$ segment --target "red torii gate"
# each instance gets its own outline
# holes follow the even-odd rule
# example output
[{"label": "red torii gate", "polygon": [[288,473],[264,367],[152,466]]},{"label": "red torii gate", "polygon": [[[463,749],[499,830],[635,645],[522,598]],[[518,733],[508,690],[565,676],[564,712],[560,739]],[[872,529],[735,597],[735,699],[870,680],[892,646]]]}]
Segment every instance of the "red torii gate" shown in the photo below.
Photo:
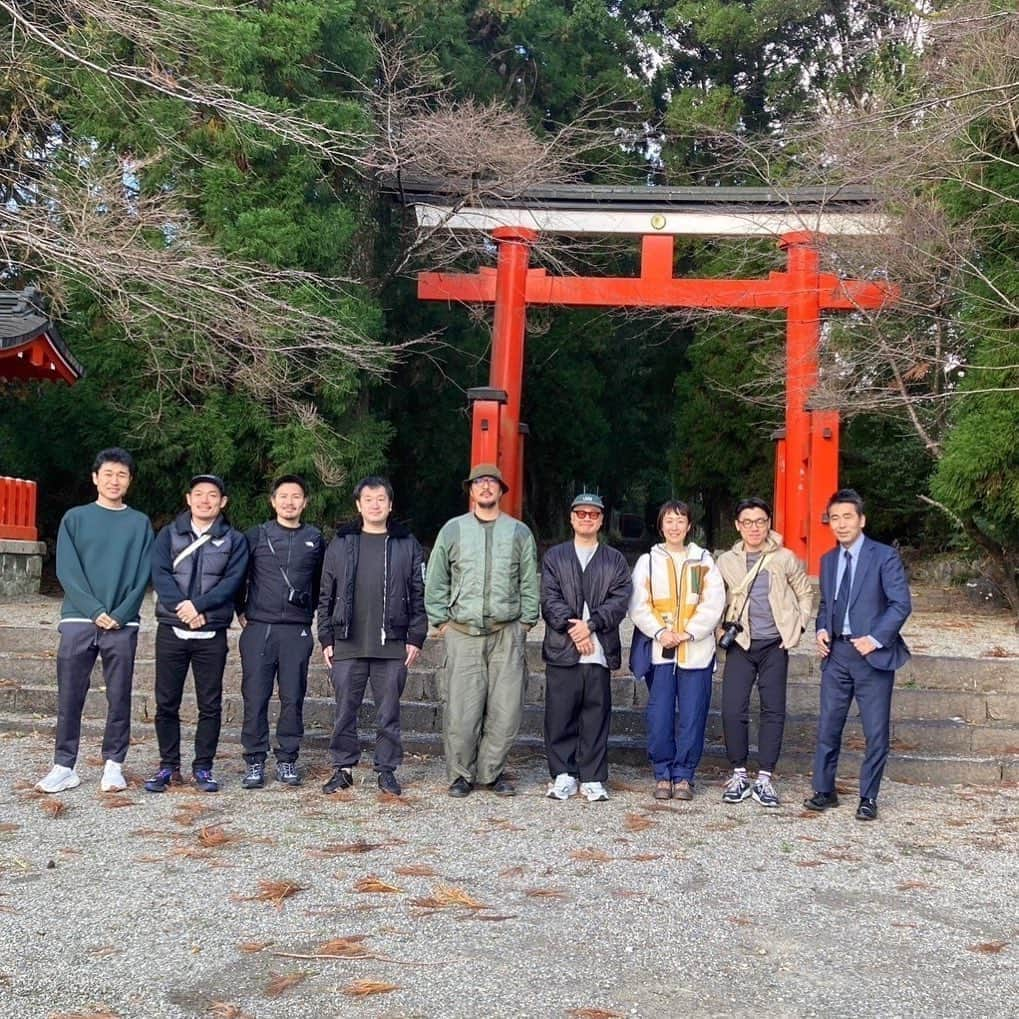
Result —
[{"label": "red torii gate", "polygon": [[[495,304],[489,389],[472,391],[473,414],[471,464],[497,462],[510,487],[505,508],[517,517],[522,511],[524,432],[520,418],[527,305],[744,309],[787,310],[785,429],[776,442],[774,520],[788,547],[807,563],[809,574],[817,576],[821,556],[832,544],[825,517],[826,500],[838,487],[839,419],[836,411],[811,411],[806,404],[816,383],[821,311],[877,308],[896,298],[897,288],[820,272],[819,233],[808,230],[775,231],[776,217],[771,213],[772,223],[731,229],[674,229],[668,233],[643,234],[639,277],[558,277],[528,266],[530,249],[539,231],[516,223],[490,229],[499,249],[496,269],[482,268],[477,274],[421,273],[418,283],[419,299]],[[766,279],[681,279],[673,276],[674,233],[706,233],[777,234],[787,257],[787,271],[770,274]],[[495,217],[491,209],[472,217],[459,211],[451,228],[476,228]],[[530,211],[536,225],[567,232],[568,227],[554,221],[554,214]],[[652,216],[649,225],[660,230],[668,224],[665,215]],[[841,232],[878,233],[874,224]],[[636,232],[624,225],[622,230],[596,232]]]}]

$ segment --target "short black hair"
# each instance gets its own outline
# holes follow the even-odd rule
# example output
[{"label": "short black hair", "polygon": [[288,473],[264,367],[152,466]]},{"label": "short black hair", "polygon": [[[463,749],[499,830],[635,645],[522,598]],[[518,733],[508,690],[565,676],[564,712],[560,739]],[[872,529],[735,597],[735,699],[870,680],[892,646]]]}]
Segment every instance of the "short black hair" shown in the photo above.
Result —
[{"label": "short black hair", "polygon": [[745,510],[750,509],[757,509],[763,511],[770,520],[772,517],[772,510],[770,505],[760,497],[753,496],[744,499],[739,502],[735,508],[734,519],[738,519]]},{"label": "short black hair", "polygon": [[353,493],[355,501],[358,501],[362,492],[366,488],[384,488],[390,501],[394,502],[394,493],[393,488],[389,480],[385,477],[378,475],[372,475],[363,478],[354,486]]},{"label": "short black hair", "polygon": [[860,516],[864,516],[864,502],[861,496],[853,489],[847,488],[837,490],[829,499],[826,508],[826,513],[830,511],[831,507],[835,504],[843,503],[853,505]]},{"label": "short black hair", "polygon": [[689,524],[693,524],[692,512],[688,504],[680,500],[670,499],[665,502],[660,506],[657,517],[657,528],[659,533],[662,533],[662,523],[664,516],[668,513],[674,513],[680,515],[685,516]]},{"label": "short black hair", "polygon": [[92,468],[92,473],[97,473],[104,463],[114,463],[126,466],[132,479],[136,473],[136,462],[130,453],[121,447],[111,447],[100,451],[95,457]]},{"label": "short black hair", "polygon": [[308,497],[308,487],[306,482],[301,476],[294,474],[286,474],[275,479],[272,483],[270,491],[270,495],[275,495],[278,489],[285,484],[294,484],[300,487],[304,496]]}]

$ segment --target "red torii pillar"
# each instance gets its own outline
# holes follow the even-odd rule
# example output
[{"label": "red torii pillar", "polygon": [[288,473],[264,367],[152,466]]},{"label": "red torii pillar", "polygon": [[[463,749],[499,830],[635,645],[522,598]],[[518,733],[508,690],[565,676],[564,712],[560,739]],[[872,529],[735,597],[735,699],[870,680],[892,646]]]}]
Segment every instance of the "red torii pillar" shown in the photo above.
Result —
[{"label": "red torii pillar", "polygon": [[523,426],[520,417],[527,304],[584,307],[671,307],[787,310],[786,403],[785,428],[776,448],[775,493],[775,527],[784,534],[786,546],[807,563],[809,574],[817,576],[821,556],[832,545],[824,514],[827,497],[838,488],[839,421],[837,412],[807,410],[808,398],[817,381],[821,311],[877,308],[897,298],[898,288],[821,273],[816,234],[796,231],[782,235],[780,245],[787,253],[787,271],[759,280],[676,279],[673,274],[674,236],[653,234],[642,237],[641,274],[637,277],[553,277],[541,269],[528,269],[529,251],[537,232],[522,227],[498,227],[491,233],[499,245],[497,269],[483,268],[476,274],[422,273],[417,284],[419,299],[495,304],[490,389],[474,402],[471,465],[495,459],[511,488],[504,504],[508,512],[519,518],[523,503]]}]

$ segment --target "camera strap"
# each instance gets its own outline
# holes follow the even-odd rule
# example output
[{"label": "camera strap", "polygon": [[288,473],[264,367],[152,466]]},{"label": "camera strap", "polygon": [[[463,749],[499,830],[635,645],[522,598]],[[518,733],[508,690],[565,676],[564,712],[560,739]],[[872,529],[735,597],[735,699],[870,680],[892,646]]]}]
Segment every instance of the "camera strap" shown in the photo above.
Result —
[{"label": "camera strap", "polygon": [[296,590],[291,582],[285,569],[281,563],[272,543],[267,530],[264,524],[260,529],[264,536],[267,545],[287,586],[288,590],[292,592]]},{"label": "camera strap", "polygon": [[766,552],[761,555],[752,571],[747,574],[740,583],[733,591],[734,597],[743,594],[744,598],[740,611],[736,616],[734,622],[740,623],[744,614],[748,607],[752,588],[765,562],[772,553]]}]

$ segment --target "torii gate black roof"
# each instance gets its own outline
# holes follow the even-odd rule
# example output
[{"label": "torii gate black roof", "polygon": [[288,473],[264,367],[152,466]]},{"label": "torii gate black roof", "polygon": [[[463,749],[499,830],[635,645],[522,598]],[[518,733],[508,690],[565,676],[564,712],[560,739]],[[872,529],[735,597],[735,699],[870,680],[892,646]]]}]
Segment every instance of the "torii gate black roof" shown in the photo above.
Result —
[{"label": "torii gate black roof", "polygon": [[632,186],[569,184],[536,186],[504,195],[469,181],[410,176],[389,180],[384,187],[406,205],[429,204],[443,205],[458,198],[470,198],[473,204],[510,208],[542,207],[559,209],[590,208],[647,211],[724,206],[728,208],[751,207],[763,211],[768,207],[784,209],[862,211],[877,204],[882,196],[876,188],[865,186],[815,186],[784,189],[767,187],[657,186]]}]

